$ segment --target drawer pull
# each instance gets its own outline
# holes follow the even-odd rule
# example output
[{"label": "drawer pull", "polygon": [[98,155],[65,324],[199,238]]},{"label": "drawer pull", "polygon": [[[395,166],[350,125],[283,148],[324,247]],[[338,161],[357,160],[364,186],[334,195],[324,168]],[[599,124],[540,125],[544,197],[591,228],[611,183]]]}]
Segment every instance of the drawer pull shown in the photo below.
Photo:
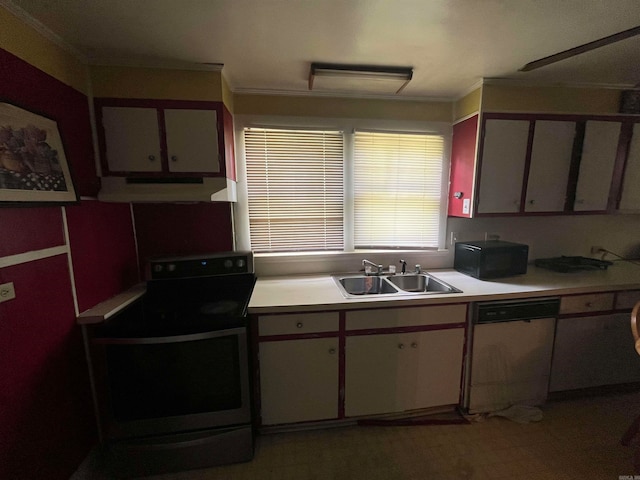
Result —
[{"label": "drawer pull", "polygon": [[148,158],[148,160],[153,161],[155,161],[155,156],[153,155],[149,155]]},{"label": "drawer pull", "polygon": [[329,349],[328,353],[332,355],[334,355],[336,353],[336,349],[334,348],[330,348],[332,349]]},{"label": "drawer pull", "polygon": [[414,341],[411,345],[412,348],[417,348],[418,346],[419,345],[415,342]]},{"label": "drawer pull", "polygon": [[591,302],[586,302],[585,305],[586,307],[591,308],[593,305],[593,303]]},{"label": "drawer pull", "polygon": [[398,345],[399,350],[400,349],[404,349],[405,347],[405,345],[401,343]]},{"label": "drawer pull", "polygon": [[303,328],[303,324],[302,322],[298,322],[296,325],[297,328]]}]

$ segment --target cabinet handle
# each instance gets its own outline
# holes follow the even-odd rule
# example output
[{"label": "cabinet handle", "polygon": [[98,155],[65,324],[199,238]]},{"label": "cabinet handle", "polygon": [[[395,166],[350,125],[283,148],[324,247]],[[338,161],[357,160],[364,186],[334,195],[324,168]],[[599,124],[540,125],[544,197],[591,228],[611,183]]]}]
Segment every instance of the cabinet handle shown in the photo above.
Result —
[{"label": "cabinet handle", "polygon": [[178,161],[178,157],[176,155],[172,155],[171,158],[171,159],[173,162],[177,162]]},{"label": "cabinet handle", "polygon": [[148,160],[153,161],[155,161],[155,155],[149,155],[148,158]]},{"label": "cabinet handle", "polygon": [[301,328],[303,327],[303,323],[302,322],[298,322],[296,325],[297,328]]},{"label": "cabinet handle", "polygon": [[535,200],[531,199],[533,200],[529,200],[529,204],[532,205],[536,204],[535,203]]},{"label": "cabinet handle", "polygon": [[399,350],[400,349],[404,349],[405,347],[405,345],[401,343],[398,345]]},{"label": "cabinet handle", "polygon": [[587,302],[586,301],[585,306],[590,308],[591,306],[592,308],[593,304],[592,302]]},{"label": "cabinet handle", "polygon": [[336,349],[334,348],[330,348],[328,352],[328,353],[332,355],[336,353]]},{"label": "cabinet handle", "polygon": [[418,346],[417,342],[413,342],[411,345],[412,348],[417,348]]}]

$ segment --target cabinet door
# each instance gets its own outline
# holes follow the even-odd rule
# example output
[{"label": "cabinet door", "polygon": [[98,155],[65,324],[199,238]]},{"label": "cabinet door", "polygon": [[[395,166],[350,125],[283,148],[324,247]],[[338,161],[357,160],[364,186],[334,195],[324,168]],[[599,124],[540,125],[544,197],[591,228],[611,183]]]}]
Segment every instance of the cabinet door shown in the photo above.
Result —
[{"label": "cabinet door", "polygon": [[629,325],[629,314],[614,314],[597,316],[558,319],[550,383],[550,391],[560,391],[640,381],[640,358],[635,351],[633,338]]},{"label": "cabinet door", "polygon": [[345,404],[345,416],[355,416],[397,412],[434,406],[455,404],[459,401],[464,335],[463,328],[423,332],[348,337],[346,341]]},{"label": "cabinet door", "polygon": [[530,122],[521,120],[506,120],[490,119],[485,122],[483,150],[481,164],[479,194],[478,213],[502,213],[519,212],[520,204]]},{"label": "cabinet door", "polygon": [[162,168],[160,152],[160,140],[157,109],[151,108],[112,107],[102,107],[102,123],[104,130],[107,162],[110,172],[160,172]]},{"label": "cabinet door", "polygon": [[262,424],[269,425],[330,419],[338,417],[338,375],[339,361],[337,337],[316,339],[292,340],[259,343],[259,350]]},{"label": "cabinet door", "polygon": [[169,172],[200,172],[213,173],[220,172],[220,159],[218,143],[217,115],[215,110],[164,109],[166,132]]},{"label": "cabinet door", "polygon": [[624,210],[640,210],[640,123],[636,123],[633,129],[633,133],[626,162],[622,188],[622,192],[619,209]]},{"label": "cabinet door", "polygon": [[533,141],[525,207],[526,212],[558,212],[564,210],[576,126],[575,122],[557,121],[536,121]]},{"label": "cabinet door", "polygon": [[586,125],[575,200],[574,211],[603,211],[607,209],[608,199],[614,169],[621,126],[620,122],[587,121]]}]

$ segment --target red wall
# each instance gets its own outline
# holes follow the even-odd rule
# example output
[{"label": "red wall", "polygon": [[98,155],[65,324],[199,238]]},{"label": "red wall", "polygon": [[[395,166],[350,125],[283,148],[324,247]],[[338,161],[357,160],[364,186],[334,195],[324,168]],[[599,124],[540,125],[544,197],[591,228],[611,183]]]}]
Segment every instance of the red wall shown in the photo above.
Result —
[{"label": "red wall", "polygon": [[[0,283],[13,282],[17,298],[0,304],[0,479],[68,479],[97,441],[87,369],[80,329],[77,325],[68,255],[64,253],[0,269]],[[129,205],[103,204],[89,200],[65,208],[67,218],[79,309],[84,310],[137,283],[136,255]],[[57,121],[77,191],[81,195],[94,196],[100,185],[95,168],[87,97],[0,48],[0,99],[47,116]],[[65,245],[63,210],[60,206],[27,206],[16,208],[0,204],[0,258]]]},{"label": "red wall", "polygon": [[[470,205],[469,213],[463,213],[463,199],[471,199],[474,179],[476,148],[476,142],[478,122],[478,114],[468,119],[453,126],[453,133],[451,163],[449,201],[448,216],[469,217],[473,205]],[[463,192],[463,198],[456,198],[453,196],[455,192]]]},{"label": "red wall", "polygon": [[198,254],[233,250],[233,240],[231,216],[231,205],[227,203],[199,203],[195,204],[134,204],[135,225],[141,269],[144,273],[147,259],[152,257],[163,256]]}]

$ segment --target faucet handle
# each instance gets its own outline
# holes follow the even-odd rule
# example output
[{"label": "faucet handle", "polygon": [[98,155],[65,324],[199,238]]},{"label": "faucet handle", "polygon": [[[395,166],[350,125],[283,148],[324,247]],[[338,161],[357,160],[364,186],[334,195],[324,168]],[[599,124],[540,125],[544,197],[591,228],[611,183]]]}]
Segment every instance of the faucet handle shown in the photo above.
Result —
[{"label": "faucet handle", "polygon": [[416,264],[415,267],[415,272],[416,274],[420,274],[422,273],[421,269],[421,265],[420,264]]}]

